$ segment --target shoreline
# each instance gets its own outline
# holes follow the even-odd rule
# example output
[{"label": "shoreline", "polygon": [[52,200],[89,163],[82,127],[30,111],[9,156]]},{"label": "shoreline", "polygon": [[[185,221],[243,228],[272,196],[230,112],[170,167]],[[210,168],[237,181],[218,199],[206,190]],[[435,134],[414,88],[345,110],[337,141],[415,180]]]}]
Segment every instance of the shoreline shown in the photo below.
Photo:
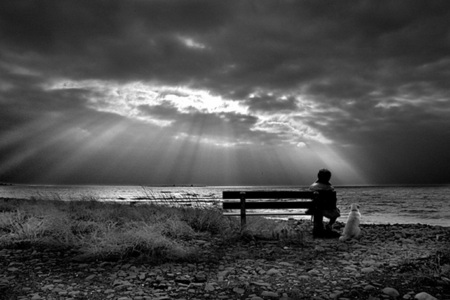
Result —
[{"label": "shoreline", "polygon": [[[102,184],[73,184],[63,183],[59,184],[45,183],[36,183],[0,182],[0,186],[49,186],[47,187],[60,186],[64,187],[71,186],[79,187],[86,186],[111,187],[119,186],[124,187],[132,187],[165,188],[175,187],[180,188],[197,188],[201,187],[214,188],[264,188],[264,189],[271,188],[303,188],[308,189],[311,183],[307,183],[303,185],[231,185],[210,185],[194,183],[178,184]],[[450,187],[450,183],[416,183],[412,184],[398,183],[392,184],[354,184],[342,185],[334,184],[334,188],[345,188],[384,187]]]}]

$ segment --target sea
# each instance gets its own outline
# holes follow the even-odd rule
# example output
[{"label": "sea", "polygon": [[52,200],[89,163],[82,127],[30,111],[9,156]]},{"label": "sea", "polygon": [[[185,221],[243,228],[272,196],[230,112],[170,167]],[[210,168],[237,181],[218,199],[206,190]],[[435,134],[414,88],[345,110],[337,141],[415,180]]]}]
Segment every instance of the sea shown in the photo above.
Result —
[{"label": "sea", "polygon": [[[113,201],[126,204],[146,203],[153,202],[177,206],[182,205],[220,208],[222,200],[222,191],[279,190],[307,190],[309,186],[111,186],[89,185],[16,185],[0,185],[0,199],[50,199],[66,201],[84,201],[88,200],[107,201]],[[408,186],[335,186],[338,199],[338,207],[341,211],[341,217],[337,220],[345,222],[352,203],[356,203],[360,206],[361,224],[413,224],[417,223],[450,227],[450,185],[410,185]],[[307,216],[296,216],[293,218],[306,218]],[[288,216],[280,216],[280,218],[288,219]]]}]

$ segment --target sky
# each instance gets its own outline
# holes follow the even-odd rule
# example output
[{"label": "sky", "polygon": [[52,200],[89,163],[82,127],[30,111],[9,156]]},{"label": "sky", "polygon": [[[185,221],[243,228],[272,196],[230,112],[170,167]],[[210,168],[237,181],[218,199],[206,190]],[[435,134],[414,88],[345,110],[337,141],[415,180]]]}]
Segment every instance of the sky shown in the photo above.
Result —
[{"label": "sky", "polygon": [[0,182],[40,184],[131,184],[138,185],[181,184],[232,185],[307,185],[314,181],[319,168],[328,168],[333,174],[331,182],[336,185],[389,184],[450,184],[450,1],[428,0],[389,1],[379,0],[342,1],[332,0],[226,0],[80,0],[28,1],[6,0],[0,2]]}]

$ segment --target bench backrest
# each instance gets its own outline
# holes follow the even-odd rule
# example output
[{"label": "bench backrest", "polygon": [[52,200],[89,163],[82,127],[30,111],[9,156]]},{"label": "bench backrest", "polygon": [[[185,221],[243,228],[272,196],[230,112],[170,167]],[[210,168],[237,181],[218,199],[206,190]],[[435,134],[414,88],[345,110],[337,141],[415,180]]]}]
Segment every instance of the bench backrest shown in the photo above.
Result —
[{"label": "bench backrest", "polygon": [[243,198],[248,199],[315,199],[314,191],[223,191],[223,199],[239,199]]},{"label": "bench backrest", "polygon": [[[246,202],[244,206],[248,209],[277,209],[300,208],[309,208],[313,206],[327,209],[336,207],[336,191],[255,191],[223,191],[223,199],[245,199],[309,199],[313,201],[277,201],[273,202],[269,201],[251,202]],[[240,202],[223,202],[223,209],[240,209]]]}]

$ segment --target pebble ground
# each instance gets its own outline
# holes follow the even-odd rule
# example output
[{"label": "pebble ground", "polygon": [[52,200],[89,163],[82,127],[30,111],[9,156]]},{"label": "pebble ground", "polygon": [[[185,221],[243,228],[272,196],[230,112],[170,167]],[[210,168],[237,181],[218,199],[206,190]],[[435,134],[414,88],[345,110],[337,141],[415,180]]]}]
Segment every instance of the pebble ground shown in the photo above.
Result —
[{"label": "pebble ground", "polygon": [[[310,234],[303,234],[301,242],[295,242],[290,234],[304,230],[304,223],[293,223],[275,240],[250,239],[225,243],[217,238],[193,240],[200,252],[200,260],[194,262],[154,264],[132,259],[114,261],[96,260],[72,251],[30,248],[18,249],[0,249],[0,299],[90,299],[140,300],[187,299],[350,299],[412,299],[421,292],[439,299],[450,299],[450,254],[450,228],[422,225],[362,225],[363,236],[358,240],[340,242],[336,239],[313,239]],[[338,224],[338,230],[342,230],[342,224]]]}]

